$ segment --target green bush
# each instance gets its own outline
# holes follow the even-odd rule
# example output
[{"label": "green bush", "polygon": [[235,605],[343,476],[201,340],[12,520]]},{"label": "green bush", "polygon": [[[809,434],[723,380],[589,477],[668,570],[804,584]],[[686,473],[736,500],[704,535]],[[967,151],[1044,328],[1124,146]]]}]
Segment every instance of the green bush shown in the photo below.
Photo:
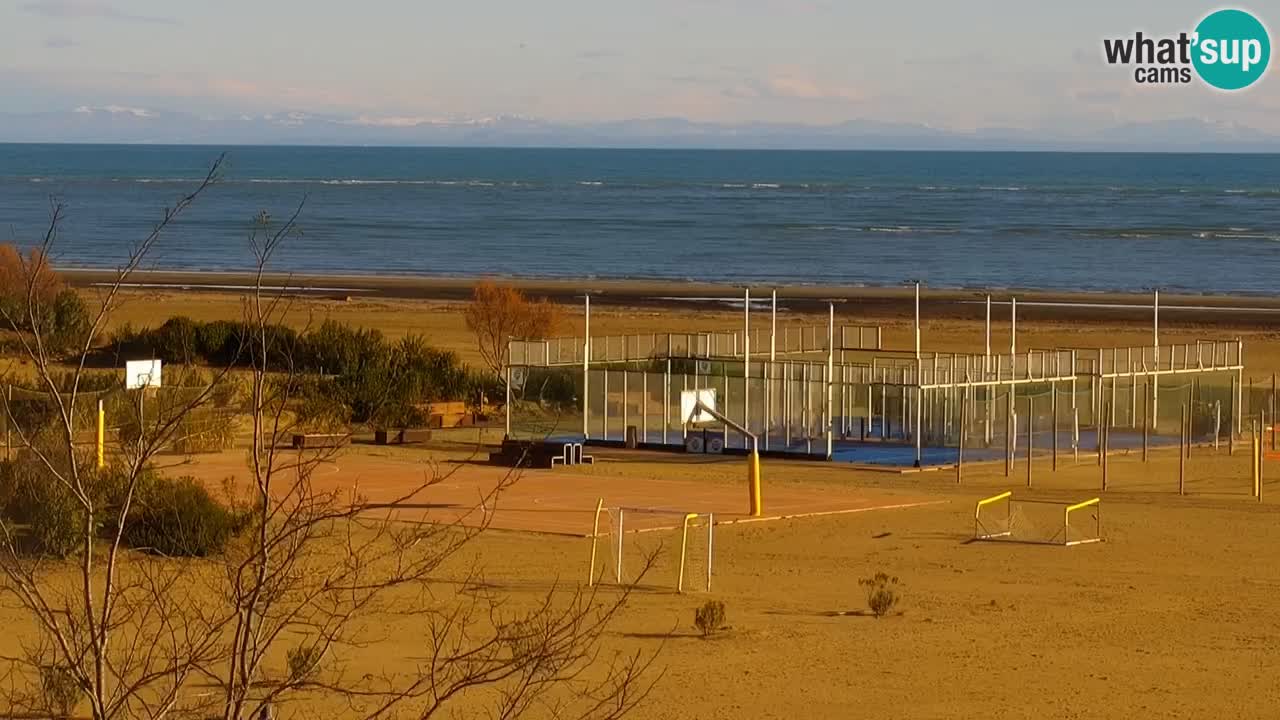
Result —
[{"label": "green bush", "polygon": [[149,477],[138,489],[134,507],[125,522],[123,536],[124,542],[133,548],[166,556],[205,557],[220,553],[228,541],[243,527],[243,518],[237,513],[216,501],[202,484],[189,477],[175,478]]},{"label": "green bush", "polygon": [[726,610],[723,602],[709,600],[695,610],[694,625],[704,637],[715,634],[724,628],[726,621]]},{"label": "green bush", "polygon": [[[0,466],[0,477],[3,483],[3,513],[6,520],[19,526],[15,544],[20,552],[31,555],[62,558],[71,555],[81,544],[85,516],[83,507],[67,487],[57,479],[47,466],[30,451],[25,451]],[[56,453],[49,453],[52,461],[60,459]]]},{"label": "green bush", "polygon": [[46,310],[46,316],[44,320],[45,340],[50,351],[57,356],[82,350],[90,328],[89,313],[82,299],[74,290],[64,289],[55,296],[52,303]]}]

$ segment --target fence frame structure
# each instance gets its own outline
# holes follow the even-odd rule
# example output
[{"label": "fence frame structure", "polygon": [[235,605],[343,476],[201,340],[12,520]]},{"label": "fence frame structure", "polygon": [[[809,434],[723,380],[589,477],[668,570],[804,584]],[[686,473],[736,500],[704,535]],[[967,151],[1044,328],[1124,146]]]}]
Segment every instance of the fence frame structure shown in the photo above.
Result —
[{"label": "fence frame structure", "polygon": [[[634,436],[644,447],[683,448],[687,433],[673,413],[673,400],[684,390],[713,386],[723,392],[720,410],[759,436],[761,451],[833,459],[836,439],[909,445],[917,468],[926,448],[958,448],[961,422],[968,423],[968,437],[989,448],[1003,435],[1009,463],[1016,455],[1021,398],[1052,394],[1053,448],[1062,425],[1071,432],[1070,444],[1078,457],[1081,424],[1098,429],[1113,427],[1122,414],[1135,432],[1160,425],[1159,400],[1173,382],[1231,379],[1231,394],[1218,400],[1217,413],[1228,403],[1232,438],[1242,433],[1243,343],[1238,339],[1133,347],[1021,349],[1011,341],[1009,352],[990,352],[989,329],[985,353],[930,352],[920,349],[885,349],[880,326],[835,325],[835,303],[829,303],[827,325],[778,325],[776,311],[767,327],[751,328],[749,316],[740,330],[512,340],[509,346],[510,365],[522,379],[533,369],[574,372],[582,421],[581,435],[588,443],[621,443]],[[1126,413],[1116,410],[1121,387],[1129,401]],[[1026,432],[1033,430],[1038,416],[1032,403]],[[725,426],[722,445],[733,452],[732,436]],[[507,403],[508,429],[512,405]]]}]

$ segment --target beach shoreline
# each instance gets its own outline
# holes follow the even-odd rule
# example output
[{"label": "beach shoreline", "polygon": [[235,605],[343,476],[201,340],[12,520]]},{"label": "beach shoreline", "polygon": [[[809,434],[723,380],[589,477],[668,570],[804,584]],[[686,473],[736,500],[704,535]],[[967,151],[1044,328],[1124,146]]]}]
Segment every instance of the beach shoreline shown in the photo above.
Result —
[{"label": "beach shoreline", "polygon": [[[531,295],[569,304],[578,303],[587,292],[597,305],[629,307],[693,307],[699,303],[718,310],[741,306],[744,284],[692,281],[577,278],[567,279],[294,273],[270,273],[260,277],[265,290],[319,298],[458,301],[467,299],[476,283],[487,280],[515,287]],[[985,315],[985,298],[991,295],[993,319],[1008,318],[1011,298],[1017,298],[1019,319],[1046,322],[1151,322],[1153,293],[991,289],[935,289],[924,286],[920,294],[929,319],[981,320]],[[830,302],[836,302],[838,314],[880,318],[910,317],[913,313],[913,290],[910,286],[886,287],[752,283],[752,307],[768,304],[771,291],[777,290],[780,307],[795,312],[819,312]],[[1280,296],[1161,294],[1161,322],[1255,329],[1280,327]],[[253,272],[140,270],[129,275],[128,290],[204,293],[242,293],[258,284]],[[58,269],[73,286],[84,288],[104,287],[115,281],[115,271],[91,269]]]}]

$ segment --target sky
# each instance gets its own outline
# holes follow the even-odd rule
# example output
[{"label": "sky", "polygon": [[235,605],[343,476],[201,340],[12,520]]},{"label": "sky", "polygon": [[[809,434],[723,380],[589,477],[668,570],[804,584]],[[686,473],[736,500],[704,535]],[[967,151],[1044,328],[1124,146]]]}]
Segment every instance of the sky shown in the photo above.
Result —
[{"label": "sky", "polygon": [[[853,0],[362,0],[2,0],[0,9],[0,113],[68,112],[80,106],[187,112],[210,116],[294,112],[341,115],[374,125],[408,124],[425,119],[519,115],[568,123],[670,117],[722,123],[784,122],[830,124],[854,120],[921,124],[954,131],[1007,128],[1047,134],[1186,117],[1241,125],[1280,134],[1280,68],[1249,90],[1228,95],[1199,85],[1144,87],[1134,84],[1131,71],[1104,65],[1102,38],[1187,30],[1217,5],[1189,1],[1003,0],[858,2]],[[1280,9],[1251,8],[1280,29]]]}]

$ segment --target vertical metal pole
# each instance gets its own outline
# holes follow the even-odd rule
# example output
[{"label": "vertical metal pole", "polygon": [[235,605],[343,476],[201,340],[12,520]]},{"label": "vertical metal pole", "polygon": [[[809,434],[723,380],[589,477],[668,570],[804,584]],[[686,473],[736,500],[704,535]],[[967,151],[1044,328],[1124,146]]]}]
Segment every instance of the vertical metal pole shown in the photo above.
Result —
[{"label": "vertical metal pole", "polygon": [[750,293],[749,288],[744,288],[744,331],[743,354],[744,364],[743,373],[744,386],[743,391],[743,427],[750,431],[751,426],[750,407],[750,326],[749,318],[750,310]]},{"label": "vertical metal pole", "polygon": [[1028,403],[1027,430],[1027,469],[1026,485],[1029,489],[1032,485],[1033,455],[1033,447],[1034,421],[1035,417],[1034,412],[1034,397],[1029,395],[1027,399]]},{"label": "vertical metal pole", "polygon": [[1194,383],[1188,382],[1188,399],[1186,403],[1187,411],[1187,417],[1185,421],[1187,437],[1186,453],[1188,458],[1191,456],[1191,448],[1193,435],[1192,430],[1192,426],[1194,415],[1194,394],[1193,396]]},{"label": "vertical metal pole", "polygon": [[783,362],[783,398],[784,432],[784,449],[790,449],[791,433],[791,420],[790,377],[791,375],[789,362]]},{"label": "vertical metal pole", "polygon": [[1220,445],[1221,423],[1221,401],[1215,401],[1214,443],[1214,450],[1217,451]]},{"label": "vertical metal pole", "polygon": [[881,437],[882,441],[888,439],[889,435],[890,414],[888,409],[887,400],[887,370],[886,377],[882,377],[882,381],[880,386],[881,392]]},{"label": "vertical metal pole", "polygon": [[1104,428],[1099,428],[1100,436],[1100,455],[1102,475],[1102,491],[1107,491],[1109,484],[1109,425]]},{"label": "vertical metal pole", "polygon": [[707,535],[707,558],[706,581],[706,592],[711,590],[712,577],[713,557],[714,530],[715,522],[713,513],[707,513],[708,526]]},{"label": "vertical metal pole", "polygon": [[1236,436],[1236,420],[1237,416],[1236,411],[1238,408],[1238,388],[1236,378],[1232,376],[1232,383],[1230,400],[1232,404],[1232,411],[1229,420],[1232,424],[1232,426],[1228,433],[1228,456],[1234,455],[1234,447]]},{"label": "vertical metal pole", "polygon": [[1016,338],[1016,323],[1017,307],[1016,297],[1011,298],[1011,317],[1010,354],[1016,356],[1017,351]]},{"label": "vertical metal pole", "polygon": [[870,381],[871,377],[868,377],[867,390],[867,411],[865,417],[865,421],[861,435],[860,440],[865,441],[869,438],[873,419],[873,387]]},{"label": "vertical metal pole", "polygon": [[1265,421],[1262,417],[1259,421],[1255,446],[1256,446],[1257,484],[1257,497],[1260,502],[1262,500],[1264,480],[1265,456],[1263,449],[1263,439],[1262,434]]},{"label": "vertical metal pole", "polygon": [[629,418],[629,371],[624,364],[623,370],[622,397],[621,403],[622,407],[622,418],[623,440],[625,445],[627,437]]},{"label": "vertical metal pole", "polygon": [[961,484],[963,477],[964,450],[966,435],[966,427],[968,419],[968,409],[967,394],[970,389],[966,387],[964,390],[965,397],[961,404],[960,413],[960,421],[958,443],[958,449],[956,471],[956,483]]},{"label": "vertical metal pole", "polygon": [[505,430],[504,439],[509,439],[511,435],[511,388],[512,372],[509,363],[505,369],[506,378],[505,385]]},{"label": "vertical metal pole", "polygon": [[582,397],[583,405],[582,431],[585,439],[589,439],[589,366],[591,350],[590,335],[590,296],[585,294],[584,309],[583,370],[583,393]]},{"label": "vertical metal pole", "polygon": [[1250,456],[1251,462],[1251,476],[1253,483],[1253,496],[1260,499],[1261,493],[1261,480],[1260,476],[1261,456],[1261,443],[1258,430],[1255,425],[1251,430]]},{"label": "vertical metal pole", "polygon": [[609,372],[607,363],[602,370],[602,440],[608,441],[608,386]]},{"label": "vertical metal pole", "polygon": [[1058,450],[1059,446],[1058,435],[1058,400],[1057,383],[1055,382],[1051,385],[1052,445],[1052,471],[1056,473],[1058,462]]},{"label": "vertical metal pole", "polygon": [[913,431],[915,454],[914,467],[921,467],[922,455],[922,434],[923,394],[921,386],[917,384],[914,390],[915,394],[915,418]]},{"label": "vertical metal pole", "polygon": [[1148,461],[1149,448],[1150,424],[1147,410],[1149,403],[1144,392],[1144,403],[1142,423],[1142,460],[1144,463]]},{"label": "vertical metal pole", "polygon": [[1072,429],[1073,437],[1073,463],[1078,464],[1079,456],[1079,407],[1072,407],[1072,421],[1073,425]]},{"label": "vertical metal pole", "polygon": [[915,356],[918,361],[921,356],[921,339],[920,316],[920,282],[914,282],[914,337]]},{"label": "vertical metal pole", "polygon": [[1188,443],[1187,432],[1187,422],[1188,412],[1184,403],[1181,414],[1181,424],[1179,448],[1179,495],[1185,494],[1185,472],[1186,458],[1185,447]]},{"label": "vertical metal pole", "polygon": [[1159,309],[1160,305],[1159,296],[1160,294],[1158,289],[1154,290],[1153,313],[1153,347],[1159,349]]},{"label": "vertical metal pole", "polygon": [[621,585],[623,576],[623,548],[624,526],[624,508],[618,507],[618,522],[617,557],[615,565],[616,580],[617,584]]},{"label": "vertical metal pole", "polygon": [[770,344],[770,362],[776,361],[776,332],[777,310],[777,293],[776,289],[771,292],[771,321]]},{"label": "vertical metal pole", "polygon": [[985,308],[985,357],[989,358],[991,354],[991,296],[987,294]]},{"label": "vertical metal pole", "polygon": [[[1234,434],[1242,433],[1243,409],[1242,395],[1243,381],[1243,368],[1237,369],[1235,390],[1236,390],[1233,406],[1233,422]],[[1238,337],[1236,341],[1237,349],[1237,364],[1243,366],[1242,347],[1242,341]]]},{"label": "vertical metal pole", "polygon": [[826,382],[826,457],[829,461],[833,456],[833,428],[834,424],[833,407],[834,361],[834,305],[832,301],[829,305],[828,351]]},{"label": "vertical metal pole", "polygon": [[642,374],[642,417],[641,424],[642,422],[641,434],[643,438],[643,442],[647,444],[649,442],[647,426],[649,399],[647,384],[648,371],[646,368]]},{"label": "vertical metal pole", "polygon": [[[727,364],[722,363],[722,377],[724,404],[723,411],[727,418],[730,412],[729,407],[729,378]],[[722,442],[724,447],[728,447],[728,443],[729,429],[727,424],[722,426]]]},{"label": "vertical metal pole", "polygon": [[665,366],[663,385],[663,412],[662,435],[662,442],[665,446],[668,441],[668,433],[670,422],[671,375],[671,360],[668,355]]},{"label": "vertical metal pole", "polygon": [[1014,435],[1013,422],[1012,396],[1011,392],[1006,392],[1006,411],[1005,454],[1005,476],[1009,477],[1011,473],[1011,467],[1013,451],[1012,439]]}]

